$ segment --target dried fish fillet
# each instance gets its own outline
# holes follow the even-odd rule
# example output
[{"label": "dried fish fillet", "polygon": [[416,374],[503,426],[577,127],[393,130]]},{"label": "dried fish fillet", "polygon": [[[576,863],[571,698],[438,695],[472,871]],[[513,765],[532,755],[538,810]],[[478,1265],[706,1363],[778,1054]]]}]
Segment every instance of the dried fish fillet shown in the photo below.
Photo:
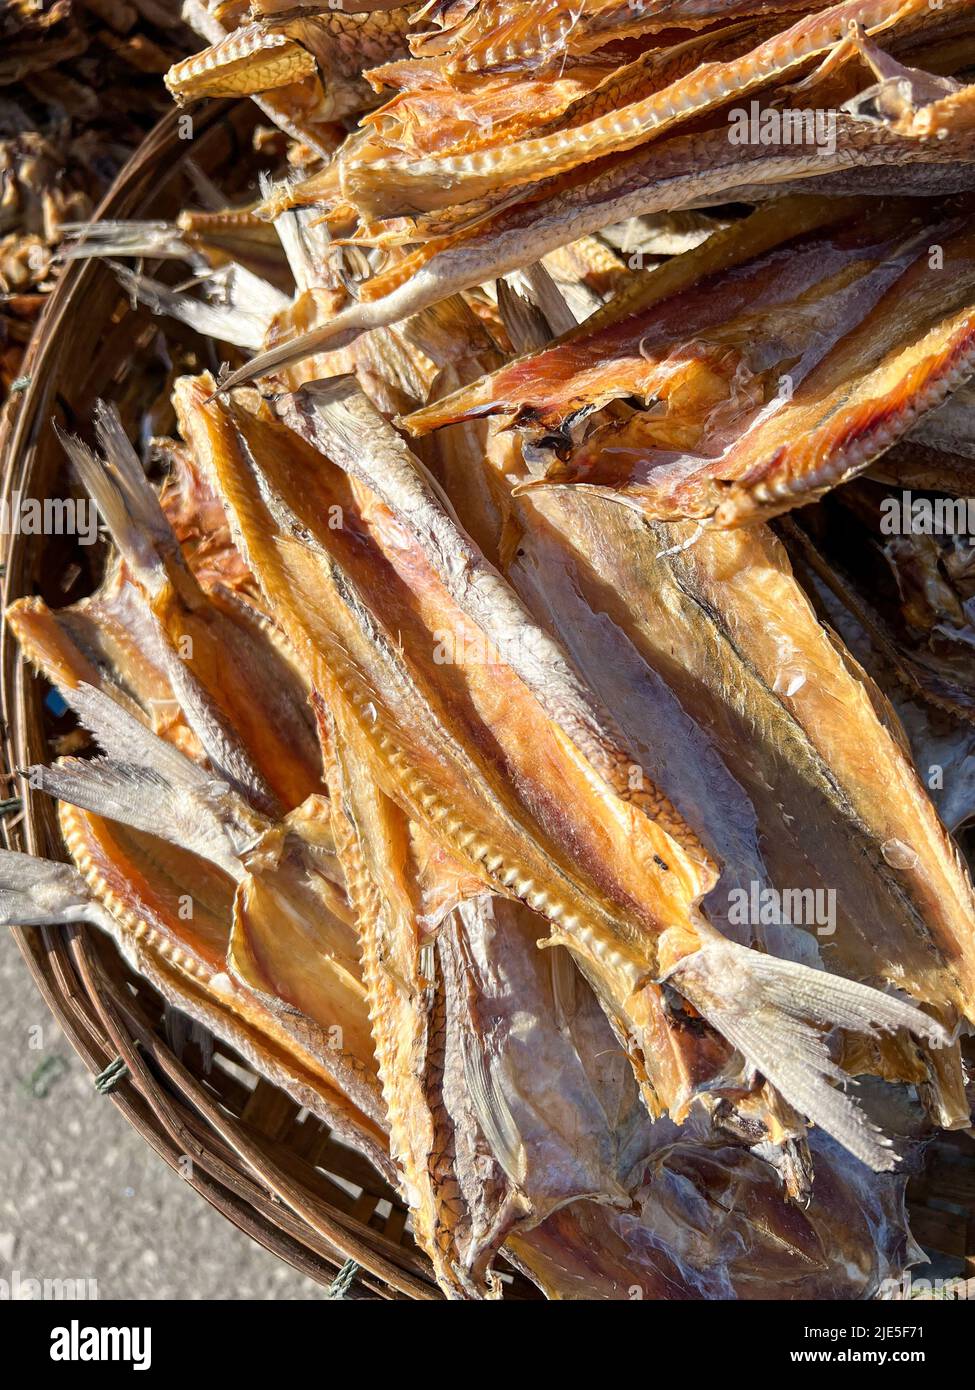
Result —
[{"label": "dried fish fillet", "polygon": [[383,1123],[355,939],[341,888],[334,881],[334,858],[315,826],[321,815],[313,801],[281,825],[271,824],[227,786],[153,735],[142,722],[107,695],[81,683],[61,691],[107,755],[91,760],[69,758],[32,772],[36,787],[61,801],[149,836],[159,836],[215,865],[236,888],[225,965],[229,974],[269,1009],[283,1031],[304,1052],[315,1055],[337,1089],[378,1126]]},{"label": "dried fish fillet", "polygon": [[[555,938],[574,949],[626,1045],[653,1113],[686,1105],[695,1086],[717,1075],[726,1056],[719,1032],[695,1036],[667,1016],[655,978],[706,947],[710,931],[696,904],[713,883],[713,869],[657,791],[611,790],[604,776],[507,666],[490,657],[491,690],[485,684],[477,637],[462,621],[440,579],[424,573],[418,554],[404,568],[405,548],[396,528],[359,488],[351,491],[317,457],[237,408],[227,412],[214,401],[199,414],[211,432],[212,464],[250,560],[268,594],[273,594],[296,648],[318,665],[317,678],[327,696],[332,680],[355,707],[394,798],[498,889],[522,897],[555,925]],[[843,1116],[846,1104],[837,1097],[817,1118],[882,1167],[891,1161]],[[458,691],[449,710],[434,692],[436,634],[445,632],[454,644],[454,656],[439,675]],[[890,1005],[855,986],[849,1000],[868,1036]],[[898,1017],[941,1046],[946,1036],[938,1023],[897,1004]],[[345,507],[345,530],[328,533],[315,518],[337,504]],[[687,989],[705,1016],[721,1007],[691,978]],[[572,786],[586,822],[573,818],[565,789]],[[313,588],[319,596],[314,612],[296,599]],[[783,990],[792,973],[806,967],[780,961]],[[576,852],[567,859],[563,844],[568,818]],[[480,726],[489,731],[498,751],[491,761]],[[770,1004],[778,1009],[779,985],[769,980]],[[376,558],[366,565],[363,544],[369,536]],[[559,789],[542,792],[556,767]],[[500,679],[504,681],[504,717],[498,702]],[[845,1001],[839,1009],[845,1024],[850,1018]],[[350,528],[360,539],[350,550]]]},{"label": "dried fish fillet", "polygon": [[[570,331],[565,342],[514,364],[407,418],[414,433],[487,413],[510,413],[513,425],[547,437],[623,398],[649,407],[620,419],[593,422],[581,445],[555,444],[564,455],[528,487],[567,483],[597,491],[654,519],[712,518],[717,526],[738,526],[806,502],[865,467],[969,375],[975,363],[975,284],[966,270],[972,250],[963,208],[923,222],[913,202],[879,206],[868,222],[855,201],[847,212],[812,200],[754,214],[732,232],[644,277],[642,312],[636,290],[625,292],[620,310],[602,310],[595,331]],[[706,273],[718,254],[727,268],[716,276]],[[744,249],[764,243],[767,250],[747,261]],[[790,232],[775,245],[774,226]]]},{"label": "dried fish fillet", "polygon": [[382,1127],[351,1104],[316,1050],[303,1048],[260,997],[227,974],[226,959],[233,894],[231,880],[196,856],[155,838],[63,804],[60,811],[62,830],[76,867],[33,859],[26,855],[0,851],[0,916],[5,923],[31,924],[90,923],[111,935],[130,966],[153,984],[170,1004],[226,1041],[262,1074],[326,1122],[336,1134],[362,1152],[379,1171],[392,1176]]},{"label": "dried fish fillet", "polygon": [[[836,118],[837,148],[832,156],[788,146],[730,145],[726,126],[695,135],[679,135],[654,145],[652,152],[636,151],[618,164],[566,187],[541,188],[541,197],[474,221],[464,236],[436,238],[358,289],[358,302],[341,309],[326,325],[271,347],[221,382],[225,390],[317,353],[344,347],[363,333],[414,314],[430,304],[535,260],[583,235],[630,216],[730,201],[760,201],[771,183],[774,193],[798,192],[811,179],[826,191],[850,195],[871,191],[870,173],[895,169],[894,177],[874,181],[878,194],[905,192],[905,180],[921,180],[921,192],[954,192],[971,188],[975,179],[970,142],[956,135],[922,145],[850,116]],[[838,187],[829,185],[830,175],[844,179]],[[855,179],[846,179],[843,171],[858,170]]]}]

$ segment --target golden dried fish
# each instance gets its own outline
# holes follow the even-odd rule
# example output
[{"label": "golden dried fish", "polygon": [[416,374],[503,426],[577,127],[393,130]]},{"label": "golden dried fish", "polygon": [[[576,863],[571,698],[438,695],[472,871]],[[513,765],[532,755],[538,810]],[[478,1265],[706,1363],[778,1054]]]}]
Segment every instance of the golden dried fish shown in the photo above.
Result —
[{"label": "golden dried fish", "polygon": [[316,72],[316,63],[312,54],[280,33],[267,32],[257,23],[234,30],[202,53],[182,61],[171,68],[166,77],[167,87],[177,99],[184,101],[206,96],[218,97],[253,94],[295,82]]},{"label": "golden dried fish", "polygon": [[[816,544],[808,529],[791,520],[782,523],[784,537],[797,575],[824,621],[834,628],[877,689],[875,702],[896,731],[902,727],[917,772],[947,829],[957,834],[975,819],[975,736],[969,707],[952,707],[941,689],[933,693],[930,680],[920,680],[918,666],[910,660],[910,644],[902,645],[903,629],[893,631],[865,592],[862,577],[852,578],[831,546],[829,524]],[[884,710],[887,700],[896,713],[892,716]],[[822,529],[824,517],[818,517],[817,533]],[[949,595],[952,608],[958,602],[954,594]]]},{"label": "golden dried fish", "polygon": [[[563,640],[582,674],[619,718],[640,759],[723,864],[723,878],[704,902],[712,922],[741,939],[727,911],[744,884],[831,884],[839,914],[853,913],[847,925],[824,929],[817,948],[857,979],[904,981],[901,950],[920,997],[932,1000],[952,990],[957,961],[972,954],[972,891],[920,788],[898,753],[899,736],[886,728],[839,654],[823,636],[771,539],[749,527],[726,540],[713,533],[645,527],[622,511],[570,490],[535,492],[484,508],[482,491],[469,483],[470,471],[481,467],[479,455],[464,476],[450,475],[451,495],[465,524],[483,537],[490,553],[500,553],[501,537],[489,535],[499,513],[517,538],[506,547],[505,573],[537,619]],[[944,1124],[965,1124],[967,1115],[956,1054],[930,1054],[931,1107]],[[934,874],[927,888],[918,883],[908,890],[938,943],[944,970],[940,983],[923,984],[930,958],[915,950],[917,910],[904,911],[904,870]],[[876,840],[857,865],[876,864],[886,889],[871,872],[861,885],[840,843],[827,849],[831,826],[846,844],[871,824]],[[897,769],[903,781],[885,810],[878,811],[889,791],[867,786],[874,768]],[[832,802],[829,812],[790,815],[787,809],[794,797]],[[502,455],[494,488],[511,492],[519,477]],[[955,885],[955,907],[943,916],[944,890],[933,886],[943,872]],[[809,958],[800,936],[764,946]],[[694,746],[693,759],[667,760],[660,746]],[[888,954],[891,922],[904,922],[895,961]],[[972,1002],[970,965],[958,1004],[970,1017]],[[842,705],[848,711],[841,729],[826,715]],[[801,828],[812,821],[821,827],[812,846]],[[922,841],[932,846],[931,855],[900,850]],[[839,830],[853,807],[858,829]],[[752,942],[763,939],[758,920],[750,917]],[[890,1056],[884,1066],[904,1070],[905,1058]],[[874,916],[880,897],[890,893],[891,906]],[[822,708],[817,693],[824,684],[831,692]],[[901,822],[891,839],[892,816]]]},{"label": "golden dried fish", "polygon": [[0,920],[29,925],[89,922],[112,936],[130,966],[148,979],[170,1004],[226,1041],[261,1073],[326,1122],[340,1136],[359,1150],[386,1176],[392,1176],[382,1126],[354,1106],[338,1088],[320,1048],[304,1048],[258,994],[227,974],[226,963],[233,898],[233,881],[198,857],[154,837],[62,804],[61,827],[76,868],[0,850]]},{"label": "golden dried fish", "polygon": [[[581,445],[555,440],[561,459],[526,487],[570,484],[602,493],[655,519],[710,517],[720,526],[739,525],[805,502],[865,468],[975,368],[975,282],[966,205],[930,209],[922,221],[913,201],[878,205],[867,222],[861,201],[813,200],[780,203],[660,268],[597,315],[594,330],[570,331],[562,344],[515,363],[406,419],[414,433],[477,415],[502,412],[547,438],[582,421],[613,400],[636,400],[651,408],[601,423],[597,415]],[[707,274],[720,257],[722,271]]]},{"label": "golden dried fish", "polygon": [[[705,64],[657,92],[569,129],[467,156],[446,156],[405,162],[376,159],[346,162],[342,190],[363,214],[371,217],[397,215],[465,202],[501,187],[506,189],[556,175],[606,155],[623,152],[677,124],[722,105],[732,96],[743,97],[769,83],[794,75],[828,53],[844,37],[851,21],[862,25],[871,36],[896,26],[929,21],[932,12],[927,0],[846,0],[822,12],[807,16],[740,57]],[[946,0],[946,14],[965,6],[968,0]]]},{"label": "golden dried fish", "polygon": [[[232,923],[222,966],[275,1017],[279,1029],[304,1054],[315,1056],[334,1087],[377,1126],[384,1124],[355,939],[341,887],[336,884],[328,815],[313,799],[276,826],[228,787],[147,730],[144,724],[110,696],[81,682],[60,691],[106,753],[93,761],[70,758],[30,771],[37,788],[76,808],[150,836],[158,836],[214,865],[234,889]],[[84,822],[79,822],[76,859],[97,895],[111,893],[111,851],[93,860]]]},{"label": "golden dried fish", "polygon": [[[858,1298],[877,1288],[905,1259],[902,1197],[887,1179],[836,1162],[837,1150],[823,1139],[814,1142],[818,1189],[806,1210],[780,1203],[768,1185],[768,1169],[756,1156],[701,1139],[692,1133],[661,1138],[661,1156],[650,1161],[648,1184],[636,1209],[616,1209],[601,1203],[578,1201],[564,1207],[526,1234],[514,1233],[505,1248],[508,1258],[539,1285],[550,1299],[615,1300]],[[844,1267],[830,1261],[830,1253],[843,1248],[849,1257]],[[695,1204],[696,1218],[688,1219],[687,1198]]]},{"label": "golden dried fish", "polygon": [[316,112],[316,120],[334,120],[374,103],[371,89],[362,77],[362,69],[405,53],[409,17],[405,9],[347,14],[342,7],[313,14],[307,10],[262,18],[232,30],[204,51],[173,66],[166,76],[166,84],[178,101],[210,97],[260,94],[301,83],[310,78],[324,90]]},{"label": "golden dried fish", "polygon": [[[475,584],[441,558],[429,487],[423,509],[426,558],[406,541],[403,524],[359,486],[351,488],[325,460],[239,408],[210,403],[196,413],[210,435],[211,465],[255,571],[326,697],[334,685],[353,706],[392,796],[496,889],[521,897],[551,921],[554,937],[573,948],[629,1052],[652,1112],[686,1106],[694,1087],[716,1077],[728,1055],[720,1035],[729,1032],[777,1088],[877,1165],[890,1162],[819,1074],[812,1048],[791,1076],[739,1019],[736,1003],[713,984],[710,960],[719,956],[747,982],[772,1031],[796,1028],[796,1037],[816,1037],[802,1022],[778,1025],[775,1012],[787,998],[789,1010],[872,1032],[871,1019],[909,1022],[943,1046],[941,1027],[883,994],[763,955],[752,979],[751,953],[713,934],[698,906],[716,875],[698,840],[647,777],[636,791],[627,772],[637,762],[557,644],[533,623],[485,561]],[[415,460],[374,421],[366,444],[360,407],[341,385],[324,411],[330,453],[367,459],[377,451],[420,486]],[[716,1024],[716,1033],[690,1033],[666,1010],[657,980],[662,973]],[[330,533],[318,518],[342,506],[344,528]],[[314,608],[299,598],[315,591]],[[439,528],[450,519],[440,506]]]},{"label": "golden dried fish", "polygon": [[214,769],[265,810],[292,809],[321,787],[317,751],[306,702],[307,694],[283,650],[274,652],[273,628],[249,606],[221,588],[204,591],[185,562],[176,537],[115,414],[101,406],[96,413],[96,434],[106,457],[104,463],[76,439],[64,437],[65,446],[80,477],[104,517],[118,549],[145,598],[160,634],[167,676]]},{"label": "golden dried fish", "polygon": [[[429,854],[417,854],[417,832],[377,787],[372,758],[345,706],[342,719],[330,723],[328,741],[336,751],[332,804],[344,824],[346,877],[357,912],[392,1143],[419,1237],[446,1292],[457,1297],[491,1294],[491,1254],[503,1240],[506,1253],[539,1278],[550,1296],[630,1297],[636,1285],[648,1296],[755,1296],[814,1295],[821,1287],[835,1293],[847,1278],[851,1295],[874,1286],[899,1248],[898,1235],[885,1251],[880,1229],[901,1230],[898,1189],[887,1178],[862,1179],[843,1171],[853,1161],[818,1146],[813,1206],[796,1220],[769,1166],[728,1146],[711,1148],[702,1164],[689,1140],[646,1160],[664,1142],[647,1120],[623,1056],[563,946],[539,954],[534,942],[544,923],[521,905],[484,895],[477,880],[467,883],[465,901],[437,921],[421,915],[408,864],[423,878],[431,871]],[[764,1217],[727,1229],[720,1196],[712,1233],[695,1235],[685,1204],[688,1180],[697,1203],[724,1181],[749,1188]],[[574,1287],[595,1240],[616,1281]],[[862,1211],[848,1206],[846,1185],[866,1197]],[[846,1249],[843,1273],[827,1253]]]},{"label": "golden dried fish", "polygon": [[[896,194],[916,180],[922,193],[970,189],[975,178],[970,142],[959,134],[922,144],[850,115],[839,115],[836,121],[836,148],[832,154],[792,146],[730,145],[726,125],[701,134],[676,136],[568,186],[542,187],[542,196],[475,221],[463,235],[432,239],[392,268],[358,288],[358,302],[341,309],[323,326],[271,347],[220,383],[225,390],[315,354],[345,346],[370,329],[393,323],[455,293],[539,259],[551,251],[607,224],[635,215],[729,201],[761,201],[770,182],[778,193],[796,192],[811,178],[824,192]],[[842,172],[856,169],[856,179],[846,180]],[[830,175],[844,180],[830,185]]]},{"label": "golden dried fish", "polygon": [[[791,527],[786,538],[801,547],[807,561],[853,612],[872,643],[918,696],[960,720],[975,721],[975,704],[970,653],[972,642],[972,564],[968,497],[917,496],[908,488],[897,491],[864,482],[841,490],[835,498],[842,515],[804,517],[801,529]],[[847,542],[840,550],[834,528]]]}]

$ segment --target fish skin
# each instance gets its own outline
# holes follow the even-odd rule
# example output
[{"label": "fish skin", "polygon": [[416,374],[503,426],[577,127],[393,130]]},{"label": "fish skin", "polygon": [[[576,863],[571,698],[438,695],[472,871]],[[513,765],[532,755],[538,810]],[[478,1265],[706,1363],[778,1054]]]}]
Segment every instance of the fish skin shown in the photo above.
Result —
[{"label": "fish skin", "polygon": [[[459,156],[578,124],[662,87],[693,70],[704,55],[719,47],[726,57],[755,44],[756,24],[750,21],[688,38],[685,32],[620,67],[617,57],[595,55],[584,65],[574,64],[556,73],[530,73],[518,81],[509,73],[492,79],[482,75],[475,88],[457,88],[442,62],[425,63],[415,61],[384,67],[368,75],[374,83],[401,89],[363,122],[375,130],[375,137],[358,151],[347,149],[354,162],[377,157]],[[343,153],[332,167],[340,184],[346,157]]]},{"label": "fish skin", "polygon": [[[444,494],[394,430],[389,427],[351,380],[308,385],[276,405],[288,425],[344,471],[361,480],[405,524],[414,543],[421,548],[454,601],[500,650],[511,631],[532,621],[507,584],[460,527]],[[707,861],[703,847],[648,779],[635,792],[628,779],[635,757],[625,746],[611,714],[580,681],[564,651],[541,630],[535,629],[535,645],[525,650],[513,646],[509,659],[515,672],[590,761],[615,794],[640,806],[692,855]],[[367,436],[371,442],[365,453],[360,444]]]},{"label": "fish skin", "polygon": [[230,975],[260,997],[299,1043],[322,1058],[342,1093],[377,1126],[386,1127],[385,1109],[381,1097],[366,1010],[357,939],[343,890],[332,883],[330,857],[324,863],[305,833],[304,816],[322,816],[330,834],[331,820],[328,808],[313,798],[283,824],[269,830],[242,860],[247,871],[237,885],[227,963]]},{"label": "fish skin", "polygon": [[[503,571],[540,623],[561,637],[581,673],[616,712],[628,737],[644,749],[652,748],[649,724],[638,733],[631,721],[639,708],[627,691],[637,672],[629,642],[687,710],[698,707],[712,683],[721,689],[714,706],[702,706],[700,722],[715,736],[738,783],[749,786],[753,776],[736,750],[753,746],[752,759],[776,725],[783,750],[831,797],[838,782],[850,812],[886,841],[884,800],[865,789],[871,766],[892,766],[906,780],[888,810],[917,807],[933,848],[931,865],[941,865],[918,899],[946,962],[932,973],[928,950],[915,940],[912,916],[904,918],[899,947],[920,971],[920,999],[950,1001],[969,1016],[974,1002],[972,890],[921,789],[834,646],[820,628],[794,580],[782,547],[765,527],[723,532],[683,525],[645,524],[626,510],[571,489],[523,494],[514,500],[519,553],[508,556]],[[743,850],[719,835],[720,825],[741,825],[741,811],[716,801],[712,821],[703,791],[680,787],[683,764],[668,765],[658,753],[649,769],[719,860],[735,859]],[[880,943],[889,944],[894,910],[874,919],[871,949],[856,925],[870,918],[877,888],[871,887],[846,928],[821,943],[827,954],[847,952],[842,968],[858,979],[877,979],[868,953]],[[848,739],[827,711],[835,701],[862,723],[861,733]],[[466,501],[452,486],[452,496],[467,526],[475,523],[468,509],[479,492],[471,488]],[[495,485],[510,494],[519,477],[496,476]],[[885,753],[870,757],[863,752],[879,735]],[[724,724],[732,708],[739,709],[744,725]],[[778,679],[779,669],[794,667],[795,681]],[[775,784],[778,774],[765,762],[762,777]],[[787,807],[791,796],[783,784],[778,799]],[[956,887],[935,886],[942,872]],[[895,877],[876,854],[882,876]],[[717,774],[711,773],[713,796],[719,797]],[[671,724],[677,742],[690,737]],[[740,671],[722,674],[726,659]],[[795,882],[796,864],[782,878]],[[910,841],[904,820],[899,835]],[[941,901],[956,905],[945,915]],[[749,794],[760,794],[761,778]]]},{"label": "fish skin", "polygon": [[[365,1008],[356,941],[341,887],[333,881],[336,872],[328,812],[316,797],[275,826],[231,790],[150,732],[142,722],[107,695],[81,683],[60,690],[108,755],[91,760],[61,759],[53,767],[31,769],[32,785],[74,808],[85,810],[149,836],[159,836],[215,865],[236,887],[223,971],[261,1002],[302,1051],[317,1056],[338,1090],[379,1127],[385,1122]],[[114,891],[122,893],[126,873],[116,870]],[[102,870],[110,872],[110,857],[101,856]]]},{"label": "fish skin", "polygon": [[[968,877],[913,774],[838,653],[812,619],[772,538],[753,528],[720,535],[682,533],[687,550],[668,555],[683,537],[673,526],[648,529],[626,513],[575,494],[539,494],[519,520],[518,556],[505,571],[538,618],[563,636],[583,673],[612,704],[668,794],[701,834],[724,868],[719,885],[703,902],[711,920],[732,936],[742,931],[727,922],[730,889],[754,882],[788,885],[820,883],[836,890],[837,930],[817,943],[829,968],[879,986],[888,979],[952,1019],[972,1010],[973,902]],[[776,695],[782,652],[807,651],[828,680],[824,709],[817,710],[805,657],[785,668],[807,678],[789,700]],[[920,832],[931,847],[906,874],[921,874],[905,901],[902,873],[887,865],[881,849],[891,835],[908,843]],[[906,791],[892,798],[863,781],[872,762],[863,749],[876,750],[875,768],[892,764]],[[799,828],[825,814],[815,806],[831,805],[838,838],[831,850],[826,836],[806,845]],[[822,742],[838,701],[859,732]],[[678,746],[695,748],[694,758],[675,760],[651,751],[664,730]],[[765,941],[766,950],[790,952],[805,932]],[[966,1110],[953,1105],[944,1112],[950,1125],[965,1123]],[[904,1073],[904,1062],[892,1054],[884,1065],[892,1076]],[[850,836],[862,841],[864,853],[848,861]],[[760,942],[764,930],[756,924],[743,939]],[[737,613],[738,596],[755,586],[745,608]],[[775,838],[761,831],[763,823],[780,827]],[[935,967],[925,936],[934,943],[940,963]],[[770,629],[768,650],[756,636]],[[735,588],[726,592],[724,579],[734,574]]]},{"label": "fish skin", "polygon": [[[819,628],[793,580],[783,552],[770,534],[757,528],[725,533],[703,532],[686,548],[661,559],[657,556],[693,534],[690,528],[661,527],[648,531],[621,513],[582,501],[540,506],[563,536],[576,535],[576,550],[596,563],[605,595],[647,593],[649,579],[663,587],[653,610],[677,622],[669,641],[662,624],[646,650],[683,651],[689,668],[692,649],[673,640],[683,624],[677,615],[682,607],[687,621],[704,616],[721,646],[765,685],[768,717],[783,721],[800,767],[804,762],[827,796],[838,782],[853,822],[872,830],[874,872],[888,881],[893,906],[901,894],[896,875],[886,868],[878,845],[892,837],[911,841],[905,809],[914,807],[920,818],[917,828],[931,846],[930,863],[925,854],[904,876],[923,875],[911,888],[920,908],[882,914],[886,929],[876,919],[868,936],[858,910],[847,927],[822,943],[823,950],[855,978],[879,980],[887,968],[899,982],[908,974],[912,993],[936,1007],[947,1004],[970,1017],[973,1009],[973,898],[967,877],[895,741],[878,725],[869,702],[844,669],[840,655]],[[730,671],[720,684],[755,732],[763,732],[765,716],[756,707],[746,716],[747,702]],[[896,772],[899,793],[878,798],[869,788],[872,766]],[[857,737],[826,717],[832,703],[839,702],[863,728]],[[721,668],[718,653],[705,657],[692,658],[698,683]],[[654,629],[649,612],[636,621],[637,608],[624,621],[633,633],[642,629],[644,644]],[[936,965],[918,933],[918,916],[938,944],[943,963]],[[778,680],[778,669],[795,667],[795,682]],[[680,689],[675,661],[667,661],[672,688]],[[729,728],[725,754],[732,750],[734,736]],[[899,834],[893,830],[893,815],[903,822]],[[892,924],[899,918],[895,950]],[[867,893],[864,906],[878,890],[879,884]],[[877,759],[865,753],[872,743]]]},{"label": "fish skin", "polygon": [[152,624],[139,619],[145,613],[141,595],[120,573],[116,565],[99,593],[65,609],[52,610],[39,598],[24,598],[8,606],[4,616],[25,658],[55,686],[75,686],[80,680],[111,693],[115,699],[147,722],[149,728],[198,763],[206,758],[198,738],[184,718],[165,672],[165,656],[155,651],[157,635]]},{"label": "fish skin", "polygon": [[481,3],[471,7],[470,15],[441,35],[433,31],[415,38],[410,48],[419,57],[438,57],[449,70],[478,72],[532,70],[541,72],[554,65],[561,66],[611,42],[675,28],[691,30],[747,16],[812,8],[787,0],[759,3],[754,0],[675,0],[637,8],[625,0],[593,0],[583,8],[564,4],[563,0],[516,0],[508,6]]},{"label": "fish skin", "polygon": [[[607,359],[607,369],[627,358],[647,362],[639,348],[657,316],[703,283],[719,288],[725,275],[735,286],[739,269],[753,260],[759,264],[784,244],[815,245],[817,232],[824,250],[831,250],[838,230],[872,206],[868,200],[840,200],[801,196],[777,200],[716,233],[701,245],[648,270],[631,274],[622,288],[585,321],[549,339],[541,349],[515,358],[490,375],[475,380],[404,418],[400,423],[411,435],[419,436],[442,425],[489,413],[512,413],[523,407],[530,414],[543,413],[545,427],[555,427],[579,407],[593,404],[589,390],[567,399],[564,409],[555,401],[556,409],[545,410],[545,400],[533,390],[533,374],[549,363],[556,365],[560,391],[568,397],[573,368],[587,367],[586,355],[576,346],[594,341],[599,359]],[[732,303],[752,303],[752,292]],[[709,316],[719,320],[719,306]]]},{"label": "fish skin", "polygon": [[[504,1230],[478,1235],[472,1230],[471,1215],[460,1196],[454,1170],[454,1126],[444,1104],[444,1043],[446,1026],[443,983],[435,964],[435,934],[425,933],[418,916],[417,867],[412,859],[409,825],[401,810],[377,786],[369,751],[344,700],[334,692],[331,710],[318,696],[318,712],[326,749],[334,833],[356,917],[369,1011],[400,1188],[410,1208],[417,1240],[431,1259],[439,1285],[450,1298],[498,1297],[501,1290],[489,1267]],[[485,1172],[481,1201],[487,1203],[493,1185]]]},{"label": "fish skin", "polygon": [[[825,1136],[812,1135],[817,1183],[810,1205],[778,1210],[766,1189],[760,1159],[704,1140],[692,1132],[662,1146],[662,1161],[648,1170],[649,1183],[634,1210],[618,1210],[596,1203],[574,1202],[525,1235],[515,1233],[506,1248],[510,1260],[540,1286],[549,1298],[610,1301],[711,1299],[768,1300],[829,1297],[869,1298],[885,1278],[897,1277],[906,1257],[902,1180],[869,1174],[859,1165],[844,1166],[835,1146]],[[659,1239],[683,1227],[681,1210],[688,1183],[707,1214],[689,1240]],[[851,1256],[845,1268],[830,1260],[838,1242]]]}]

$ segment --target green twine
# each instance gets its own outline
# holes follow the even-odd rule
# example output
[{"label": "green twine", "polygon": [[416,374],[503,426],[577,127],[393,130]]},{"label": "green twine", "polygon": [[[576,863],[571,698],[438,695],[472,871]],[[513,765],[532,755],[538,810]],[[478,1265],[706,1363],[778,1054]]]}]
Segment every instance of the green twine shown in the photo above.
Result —
[{"label": "green twine", "polygon": [[128,1078],[130,1074],[129,1068],[121,1057],[117,1057],[105,1067],[103,1071],[94,1078],[93,1083],[95,1090],[100,1094],[108,1094],[121,1082]]},{"label": "green twine", "polygon": [[359,1269],[357,1262],[350,1258],[344,1264],[327,1290],[325,1297],[330,1300],[343,1300],[347,1293]]}]

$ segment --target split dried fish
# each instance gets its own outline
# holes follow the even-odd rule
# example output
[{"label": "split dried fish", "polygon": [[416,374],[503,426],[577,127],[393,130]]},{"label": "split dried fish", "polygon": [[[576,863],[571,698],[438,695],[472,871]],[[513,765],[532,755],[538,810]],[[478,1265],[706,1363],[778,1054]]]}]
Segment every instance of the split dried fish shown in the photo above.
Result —
[{"label": "split dried fish", "polygon": [[[840,4],[499,0],[430,5],[188,4],[185,14],[209,46],[170,65],[166,82],[179,101],[247,94],[283,132],[250,202],[233,204],[201,180],[201,207],[170,222],[104,223],[73,243],[68,255],[106,257],[128,294],[180,331],[158,417],[179,434],[137,449],[123,414],[102,405],[61,442],[112,543],[99,589],[62,609],[23,597],[6,614],[27,658],[62,694],[86,735],[28,782],[56,799],[71,867],[0,856],[0,914],[5,922],[96,925],[170,1002],[226,1040],[395,1182],[440,1288],[451,1299],[501,1298],[505,1260],[554,1298],[867,1298],[912,1260],[904,1178],[925,1135],[973,1123],[962,1041],[975,1025],[975,895],[956,835],[975,820],[971,554],[963,534],[882,533],[879,515],[911,489],[965,500],[974,456],[973,8],[962,0],[845,0]],[[729,137],[738,120],[810,138]]]}]

